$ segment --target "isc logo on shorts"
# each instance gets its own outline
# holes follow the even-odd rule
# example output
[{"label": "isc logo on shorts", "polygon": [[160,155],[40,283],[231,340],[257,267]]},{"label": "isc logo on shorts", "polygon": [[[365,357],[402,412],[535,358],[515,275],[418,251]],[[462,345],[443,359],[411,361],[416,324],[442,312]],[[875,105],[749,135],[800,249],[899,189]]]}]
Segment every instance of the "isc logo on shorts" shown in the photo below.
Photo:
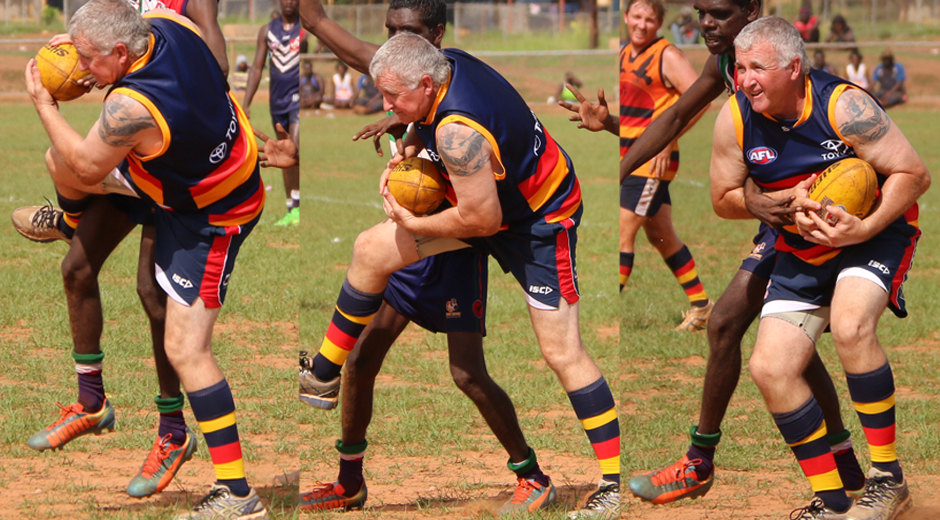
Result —
[{"label": "isc logo on shorts", "polygon": [[551,287],[545,286],[538,286],[530,285],[528,289],[528,293],[538,294],[542,294],[547,295],[554,291]]},{"label": "isc logo on shorts", "polygon": [[172,276],[172,280],[184,288],[188,289],[193,287],[193,283],[190,280],[186,279],[175,273]]},{"label": "isc logo on shorts", "polygon": [[749,161],[755,164],[768,164],[774,161],[777,157],[777,152],[771,148],[767,147],[756,147],[747,152],[747,156]]}]

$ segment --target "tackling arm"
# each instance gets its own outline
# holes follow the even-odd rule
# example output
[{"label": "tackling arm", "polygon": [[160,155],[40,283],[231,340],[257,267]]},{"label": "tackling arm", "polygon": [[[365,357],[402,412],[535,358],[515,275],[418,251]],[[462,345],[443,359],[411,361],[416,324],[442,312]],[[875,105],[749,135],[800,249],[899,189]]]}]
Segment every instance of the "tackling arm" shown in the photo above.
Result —
[{"label": "tackling arm", "polygon": [[229,68],[224,37],[218,23],[218,0],[187,0],[185,15],[193,21],[199,29],[204,40],[220,65],[224,76],[228,77]]},{"label": "tackling arm", "polygon": [[630,148],[620,163],[620,182],[622,183],[629,174],[651,159],[667,145],[677,138],[690,121],[724,90],[723,82],[717,72],[716,57],[712,55],[706,63],[703,73],[680,98],[677,102],[651,123]]},{"label": "tackling arm", "polygon": [[368,69],[372,59],[379,46],[368,42],[364,42],[347,31],[328,17],[320,0],[300,0],[300,13],[303,27],[313,34],[340,59],[357,71],[364,74],[369,74]]}]

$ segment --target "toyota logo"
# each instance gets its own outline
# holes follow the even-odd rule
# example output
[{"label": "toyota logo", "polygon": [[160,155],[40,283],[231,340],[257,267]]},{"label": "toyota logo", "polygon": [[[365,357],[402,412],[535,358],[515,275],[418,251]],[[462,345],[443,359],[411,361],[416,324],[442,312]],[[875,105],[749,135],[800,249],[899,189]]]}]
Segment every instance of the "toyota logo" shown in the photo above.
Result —
[{"label": "toyota logo", "polygon": [[221,143],[210,153],[209,160],[211,164],[217,164],[222,161],[225,157],[227,147],[226,143]]}]

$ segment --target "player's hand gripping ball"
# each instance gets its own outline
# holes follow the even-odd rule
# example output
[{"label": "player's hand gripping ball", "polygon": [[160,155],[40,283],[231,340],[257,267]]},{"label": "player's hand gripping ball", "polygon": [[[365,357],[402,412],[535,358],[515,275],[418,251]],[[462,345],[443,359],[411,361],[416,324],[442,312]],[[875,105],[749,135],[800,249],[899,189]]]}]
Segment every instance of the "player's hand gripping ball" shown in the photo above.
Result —
[{"label": "player's hand gripping ball", "polygon": [[387,185],[389,191],[401,206],[418,215],[425,215],[435,210],[445,198],[446,192],[446,181],[431,161],[417,157],[402,160],[389,174]]},{"label": "player's hand gripping ball", "polygon": [[54,46],[47,44],[37,54],[36,61],[41,77],[42,84],[56,101],[68,101],[79,97],[89,90],[77,82],[90,74],[89,70],[80,70],[79,63],[79,55],[73,45],[65,44]]},{"label": "player's hand gripping ball", "polygon": [[818,202],[823,206],[816,214],[829,224],[834,226],[838,220],[828,212],[826,208],[832,205],[839,206],[848,213],[862,219],[869,215],[877,197],[878,191],[878,182],[876,172],[866,161],[856,158],[847,158],[830,165],[827,169],[820,173],[808,190],[808,197],[812,200]]}]

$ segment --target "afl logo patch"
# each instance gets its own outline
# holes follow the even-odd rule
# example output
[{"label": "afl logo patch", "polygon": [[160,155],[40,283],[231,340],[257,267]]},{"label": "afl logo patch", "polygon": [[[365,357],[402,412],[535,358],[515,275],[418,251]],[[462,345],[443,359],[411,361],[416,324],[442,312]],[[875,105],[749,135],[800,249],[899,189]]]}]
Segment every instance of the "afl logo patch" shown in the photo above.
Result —
[{"label": "afl logo patch", "polygon": [[747,156],[749,161],[755,164],[768,164],[774,161],[777,157],[777,152],[771,148],[765,147],[756,147],[747,152]]},{"label": "afl logo patch", "polygon": [[217,164],[225,158],[225,154],[227,149],[227,143],[221,143],[210,153],[209,160],[211,164]]},{"label": "afl logo patch", "polygon": [[474,314],[478,319],[483,317],[483,302],[480,300],[475,300],[472,306],[472,309]]}]

